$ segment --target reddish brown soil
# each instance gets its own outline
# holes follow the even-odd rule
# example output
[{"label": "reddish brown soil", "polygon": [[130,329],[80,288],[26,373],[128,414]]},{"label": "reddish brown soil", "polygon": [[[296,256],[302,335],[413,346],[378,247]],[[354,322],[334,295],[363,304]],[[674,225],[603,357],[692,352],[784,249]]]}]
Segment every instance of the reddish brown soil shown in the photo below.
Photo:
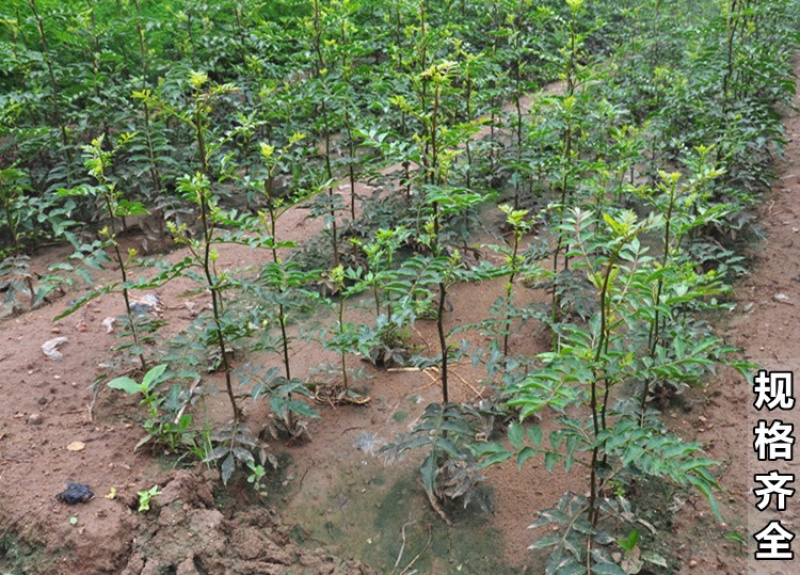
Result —
[{"label": "reddish brown soil", "polygon": [[[120,295],[101,297],[76,314],[54,324],[52,320],[77,295],[74,291],[58,302],[0,323],[0,391],[5,399],[0,407],[0,528],[4,536],[27,544],[8,548],[8,553],[32,552],[27,565],[30,573],[145,575],[171,566],[178,573],[372,573],[369,567],[296,546],[289,541],[289,529],[298,517],[280,519],[260,506],[216,509],[202,465],[192,472],[165,470],[156,459],[132,449],[142,435],[135,401],[102,389],[90,414],[94,396],[90,385],[110,357],[115,340],[101,324],[104,318],[123,313]],[[753,471],[770,471],[751,457],[752,426],[756,418],[748,383],[726,369],[702,392],[691,396],[686,407],[666,414],[682,436],[707,442],[709,455],[724,463],[721,482],[728,491],[721,499],[727,524],[718,524],[699,495],[679,496],[671,544],[686,573],[746,573],[750,551],[723,537],[732,530],[749,539],[755,524],[766,524],[766,515],[755,514],[749,490]],[[722,321],[728,341],[745,349],[745,356],[770,368],[796,369],[800,334],[794,320],[800,300],[800,261],[791,254],[800,224],[793,197],[800,187],[800,121],[793,113],[787,122],[789,144],[779,178],[762,211],[762,224],[769,234],[755,271],[736,288],[737,309]],[[296,497],[319,497],[323,506],[327,488],[340,469],[359,464],[365,456],[351,446],[361,433],[372,432],[388,440],[411,425],[425,404],[441,397],[436,373],[379,371],[369,368],[373,378],[367,385],[372,400],[368,407],[319,408],[323,417],[310,423],[312,442],[288,449],[294,463],[285,477]],[[526,529],[539,510],[553,505],[566,490],[582,490],[587,481],[580,473],[549,472],[531,462],[520,473],[512,463],[488,471],[488,482],[494,489],[494,513],[485,527],[503,532],[503,545],[495,553],[515,566],[541,566],[526,550],[534,535]],[[480,321],[502,290],[501,281],[456,287],[452,294],[451,325]],[[189,325],[193,312],[181,296],[193,286],[181,279],[160,289],[166,337]],[[280,220],[279,239],[304,241],[321,233],[321,223],[305,219],[305,210],[293,209]],[[453,400],[473,400],[482,390],[479,372],[464,364],[453,367]],[[291,353],[295,375],[303,377],[322,360],[334,360],[315,344],[296,340]],[[548,348],[547,336],[531,324],[515,332],[511,342],[515,353],[535,354]],[[53,498],[69,481],[88,482],[98,497],[72,508]],[[268,255],[229,245],[220,249],[220,264],[234,268],[266,261]],[[435,355],[437,346],[435,327],[432,322],[419,322],[411,341]],[[157,485],[163,490],[150,513],[136,513],[137,492]],[[244,403],[249,425],[256,431],[267,423],[269,409],[262,403]],[[46,359],[39,346],[55,336],[68,336],[61,362]],[[222,423],[231,415],[223,393],[207,400],[212,419]],[[65,256],[63,248],[37,255],[33,265],[39,272]],[[545,294],[517,287],[520,301],[545,300]],[[798,528],[796,510],[783,513],[784,525]],[[195,311],[209,304],[207,295],[189,297]],[[368,318],[367,310],[348,310],[348,321]],[[464,336],[475,344],[486,345],[486,338],[474,332]],[[116,279],[112,269],[94,278],[97,283]],[[80,452],[66,449],[75,440],[85,444]],[[772,300],[776,292],[789,296],[787,304]],[[208,386],[221,386],[219,375],[209,376]],[[368,197],[371,188],[359,184],[358,193]],[[259,361],[276,365],[277,357],[259,357]],[[399,410],[408,412],[408,420],[394,417]],[[233,493],[246,503],[249,496]],[[103,497],[116,489],[116,498]]]}]

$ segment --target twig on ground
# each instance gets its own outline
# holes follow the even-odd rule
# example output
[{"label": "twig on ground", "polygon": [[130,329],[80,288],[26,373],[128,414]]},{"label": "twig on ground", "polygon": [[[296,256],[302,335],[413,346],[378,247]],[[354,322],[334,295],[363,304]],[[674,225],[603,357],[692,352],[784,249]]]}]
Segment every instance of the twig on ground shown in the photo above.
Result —
[{"label": "twig on ground", "polygon": [[[432,530],[430,525],[428,525],[428,531],[429,537],[427,542],[425,546],[400,573],[399,575],[411,575],[411,571],[410,573],[409,570],[416,562],[429,547],[432,541]],[[447,525],[450,525],[449,521]],[[416,570],[413,572],[416,573]]]},{"label": "twig on ground", "polygon": [[436,371],[438,374],[438,370],[434,367],[430,367],[423,370],[421,372],[431,378],[431,383],[427,384],[412,391],[412,393],[417,393],[429,388],[438,383],[440,379],[439,377],[434,377],[429,371]]},{"label": "twig on ground", "polygon": [[412,325],[412,327],[416,333],[423,342],[425,345],[428,352],[429,354],[431,350],[431,348],[430,344],[427,341],[422,335],[416,327],[416,326]]},{"label": "twig on ground", "polygon": [[457,372],[453,371],[453,375],[454,375],[475,394],[476,398],[483,399],[483,392],[485,389],[480,391],[467,381]]},{"label": "twig on ground", "polygon": [[406,527],[410,526],[416,523],[416,520],[404,524],[401,529],[401,537],[402,541],[400,549],[395,563],[393,569],[392,573],[394,573],[398,568],[403,555],[406,544],[406,537],[405,533]]}]

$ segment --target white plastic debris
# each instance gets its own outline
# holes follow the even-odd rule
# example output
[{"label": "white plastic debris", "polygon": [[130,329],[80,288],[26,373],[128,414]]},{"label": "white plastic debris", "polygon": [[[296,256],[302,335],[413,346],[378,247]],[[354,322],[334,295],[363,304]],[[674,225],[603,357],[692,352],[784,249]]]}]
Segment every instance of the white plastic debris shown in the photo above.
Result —
[{"label": "white plastic debris", "polygon": [[152,313],[159,314],[163,311],[161,300],[157,295],[151,294],[147,294],[139,298],[135,298],[131,300],[130,306],[133,313],[139,313],[143,314]]},{"label": "white plastic debris", "polygon": [[782,303],[790,305],[794,305],[793,304],[790,300],[789,296],[784,293],[775,293],[772,298],[775,302]]},{"label": "white plastic debris", "polygon": [[100,323],[106,329],[106,333],[111,334],[114,329],[114,325],[116,318],[112,316],[108,316]]},{"label": "white plastic debris", "polygon": [[60,346],[69,341],[67,337],[62,336],[46,341],[41,347],[42,351],[46,357],[54,361],[59,361],[63,359],[63,354],[58,349]]}]

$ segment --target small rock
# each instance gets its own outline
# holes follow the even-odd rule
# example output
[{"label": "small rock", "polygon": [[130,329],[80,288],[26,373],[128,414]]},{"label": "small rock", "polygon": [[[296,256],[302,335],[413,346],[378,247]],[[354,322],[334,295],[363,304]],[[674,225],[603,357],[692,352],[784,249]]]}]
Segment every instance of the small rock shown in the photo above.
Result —
[{"label": "small rock", "polygon": [[177,568],[176,575],[200,575],[196,568],[193,557],[189,557],[179,564]]},{"label": "small rock", "polygon": [[45,397],[40,397],[38,400],[38,404],[41,405],[45,405],[47,402],[47,398]]},{"label": "small rock", "polygon": [[67,450],[74,452],[80,452],[84,450],[85,448],[85,443],[84,443],[80,441],[74,441],[67,446]]},{"label": "small rock", "polygon": [[44,419],[44,418],[41,414],[37,413],[33,413],[29,415],[27,420],[28,424],[33,425],[39,425],[43,423]]},{"label": "small rock", "polygon": [[689,562],[689,567],[691,568],[695,568],[698,564],[698,562],[696,560],[692,559]]},{"label": "small rock", "polygon": [[78,483],[68,482],[66,490],[56,495],[56,499],[61,502],[71,505],[79,503],[84,503],[94,498],[94,494],[91,490],[88,485]]}]

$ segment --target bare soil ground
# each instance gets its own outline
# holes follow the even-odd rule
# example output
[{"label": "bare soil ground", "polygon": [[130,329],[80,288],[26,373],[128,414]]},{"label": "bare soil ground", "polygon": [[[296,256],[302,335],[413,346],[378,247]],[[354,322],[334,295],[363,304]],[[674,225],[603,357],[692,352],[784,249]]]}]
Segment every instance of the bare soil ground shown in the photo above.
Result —
[{"label": "bare soil ground", "polygon": [[[489,470],[487,483],[492,493],[493,514],[459,514],[449,530],[430,512],[413,473],[416,461],[385,462],[376,449],[412,425],[426,404],[440,398],[439,382],[434,372],[391,372],[368,369],[369,406],[318,407],[323,418],[310,422],[312,442],[295,447],[273,446],[286,465],[270,484],[267,499],[255,497],[240,481],[230,492],[214,489],[214,475],[200,466],[180,471],[133,448],[142,435],[136,402],[104,389],[96,399],[90,386],[117,343],[101,322],[124,311],[121,297],[106,295],[76,314],[54,324],[52,320],[77,293],[70,293],[61,301],[0,323],[0,486],[0,571],[18,573],[149,575],[159,573],[259,573],[360,574],[396,572],[467,573],[540,572],[542,560],[526,550],[535,535],[526,529],[539,509],[552,506],[566,490],[581,490],[587,483],[580,473],[549,472],[532,462],[520,473],[512,463]],[[789,565],[758,565],[747,559],[753,552],[732,539],[733,531],[746,538],[768,522],[768,515],[756,513],[750,491],[753,473],[772,470],[752,457],[752,427],[760,415],[753,408],[749,384],[725,369],[707,387],[664,415],[685,439],[707,441],[709,455],[723,462],[721,481],[727,492],[721,497],[726,523],[720,526],[698,494],[674,494],[664,503],[675,510],[669,544],[682,573],[792,573]],[[800,329],[794,320],[800,300],[800,259],[793,252],[800,228],[795,196],[800,188],[800,119],[793,113],[788,116],[786,159],[760,217],[767,236],[753,273],[736,287],[737,309],[720,323],[729,342],[743,348],[745,356],[770,368],[794,370],[800,356]],[[500,282],[454,288],[448,320],[452,325],[480,321],[503,289]],[[181,297],[191,286],[181,279],[160,289],[166,337],[188,326],[194,312],[208,304],[208,296]],[[321,223],[305,219],[305,210],[293,209],[279,222],[279,238],[302,241],[321,234]],[[453,400],[472,400],[481,394],[481,373],[464,364],[454,366]],[[291,353],[296,374],[302,378],[327,357],[317,344],[296,340]],[[536,354],[550,345],[546,335],[531,322],[515,332],[511,341],[515,353]],[[220,250],[221,265],[236,268],[267,261],[267,254],[227,245]],[[97,496],[86,503],[70,507],[54,499],[69,480],[89,484]],[[412,335],[412,343],[436,353],[435,325],[421,321]],[[268,409],[263,403],[244,403],[248,424],[256,431],[268,423]],[[158,484],[163,492],[148,513],[136,513],[137,492]],[[40,347],[46,340],[60,336],[69,338],[60,361],[47,360]],[[220,423],[230,416],[224,394],[207,398],[210,418]],[[39,272],[67,254],[57,247],[36,256],[34,266]],[[518,287],[520,301],[546,301],[546,294]],[[791,504],[782,517],[785,527],[797,527],[797,512]],[[486,345],[482,335],[470,331],[465,336],[475,344]],[[369,311],[353,308],[349,320],[363,319]],[[112,269],[94,278],[97,283],[116,278]],[[218,375],[209,376],[209,387],[222,385]],[[358,193],[368,197],[372,188],[359,184]],[[264,356],[256,360],[275,365],[278,358]]]}]

